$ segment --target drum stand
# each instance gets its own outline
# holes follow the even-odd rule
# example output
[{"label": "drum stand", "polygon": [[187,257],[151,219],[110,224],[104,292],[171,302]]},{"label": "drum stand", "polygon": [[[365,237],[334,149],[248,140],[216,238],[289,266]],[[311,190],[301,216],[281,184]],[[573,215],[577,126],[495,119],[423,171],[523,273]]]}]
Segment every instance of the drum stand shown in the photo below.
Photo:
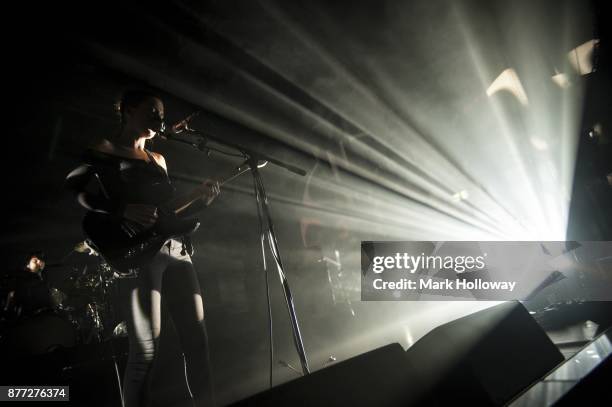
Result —
[{"label": "drum stand", "polygon": [[[107,307],[107,315],[112,316],[111,320],[115,322],[115,316],[108,290],[109,284],[113,281],[112,274],[109,274],[109,270],[104,270],[108,273],[105,277],[103,274],[104,264],[101,258],[99,259],[98,274],[101,290],[101,295],[103,302]],[[111,334],[109,341],[109,345],[111,350],[111,357],[113,361],[114,369],[116,375],[117,385],[117,390],[118,388],[121,403],[121,407],[125,407],[121,376],[119,369],[114,342],[114,336]],[[101,344],[104,338],[103,331],[104,333],[104,324],[101,323],[98,335]],[[97,306],[96,308],[96,314],[97,312]]]},{"label": "drum stand", "polygon": [[[100,311],[97,303],[92,303],[95,305],[91,308],[92,319],[94,322],[95,333],[97,341],[96,343],[102,345],[105,341],[104,329],[105,327],[103,319],[107,316],[114,316],[114,311],[110,301],[108,287],[114,279],[107,268],[104,274],[105,264],[99,256],[97,271],[97,279],[99,284],[95,293],[97,298],[101,299],[107,306],[104,315],[100,315]],[[108,341],[110,349],[117,381],[117,386],[122,407],[124,407],[124,401],[121,378],[115,349],[113,339],[113,335]],[[69,371],[83,364],[78,364],[64,367],[63,371]],[[106,349],[102,347],[101,361],[106,360]],[[94,334],[93,330],[88,337],[91,338]],[[98,298],[97,294],[101,295]]]}]

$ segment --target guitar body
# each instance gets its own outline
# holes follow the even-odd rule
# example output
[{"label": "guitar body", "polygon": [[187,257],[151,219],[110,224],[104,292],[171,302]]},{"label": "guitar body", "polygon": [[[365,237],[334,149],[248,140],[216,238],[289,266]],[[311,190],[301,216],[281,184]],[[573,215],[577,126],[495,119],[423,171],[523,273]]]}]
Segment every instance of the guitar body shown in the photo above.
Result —
[{"label": "guitar body", "polygon": [[124,220],[113,217],[109,215],[95,212],[88,212],[83,221],[83,229],[85,234],[106,261],[121,273],[130,273],[147,265],[168,240],[193,233],[199,228],[200,222],[196,219],[181,219],[176,216],[168,214],[161,214],[153,227],[146,229],[134,230],[134,225],[127,226]]},{"label": "guitar body", "polygon": [[[87,213],[83,221],[83,230],[94,247],[111,266],[121,273],[129,274],[147,265],[168,240],[192,234],[199,228],[200,222],[196,219],[182,219],[178,215],[191,204],[205,196],[208,187],[198,186],[190,193],[182,197],[178,197],[158,208],[158,218],[153,227],[145,229],[127,221],[109,215],[91,211]],[[218,181],[219,187],[249,170],[250,167],[246,161],[229,176],[222,180]],[[257,167],[264,167],[265,162]]]}]

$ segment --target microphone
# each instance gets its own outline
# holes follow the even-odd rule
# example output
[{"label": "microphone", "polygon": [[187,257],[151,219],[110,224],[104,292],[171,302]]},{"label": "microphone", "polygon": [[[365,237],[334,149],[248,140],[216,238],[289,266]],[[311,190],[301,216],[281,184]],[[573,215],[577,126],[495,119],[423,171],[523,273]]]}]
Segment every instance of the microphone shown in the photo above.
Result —
[{"label": "microphone", "polygon": [[158,132],[161,137],[166,140],[171,139],[175,136],[185,131],[191,130],[189,127],[191,120],[200,114],[199,110],[192,113],[188,116],[172,125],[167,129],[163,120],[160,124],[160,128]]}]

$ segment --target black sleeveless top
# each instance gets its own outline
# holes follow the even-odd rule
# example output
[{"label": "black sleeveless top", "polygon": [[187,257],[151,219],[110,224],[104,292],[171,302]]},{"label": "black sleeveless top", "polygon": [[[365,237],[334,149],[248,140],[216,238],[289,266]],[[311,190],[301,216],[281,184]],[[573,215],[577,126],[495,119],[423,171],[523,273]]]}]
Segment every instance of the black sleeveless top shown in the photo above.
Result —
[{"label": "black sleeveless top", "polygon": [[158,165],[150,152],[145,150],[149,158],[149,162],[139,159],[121,157],[91,149],[86,151],[84,161],[86,169],[80,174],[75,177],[69,176],[73,188],[80,192],[93,182],[99,191],[96,195],[92,206],[107,210],[110,212],[126,204],[144,204],[158,206],[170,200],[175,193],[175,189],[164,169]]}]

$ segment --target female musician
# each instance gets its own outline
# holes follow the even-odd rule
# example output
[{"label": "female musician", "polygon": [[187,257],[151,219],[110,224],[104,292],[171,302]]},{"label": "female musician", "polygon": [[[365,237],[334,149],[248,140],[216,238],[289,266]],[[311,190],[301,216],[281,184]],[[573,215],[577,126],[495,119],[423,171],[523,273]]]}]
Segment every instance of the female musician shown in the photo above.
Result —
[{"label": "female musician", "polygon": [[[162,126],[164,115],[164,106],[161,99],[153,92],[146,90],[131,90],[124,93],[118,105],[122,129],[117,137],[103,141],[87,151],[85,163],[70,173],[67,178],[67,185],[76,192],[79,203],[89,210],[107,214],[121,220],[126,227],[146,229],[154,225],[158,217],[157,207],[173,197],[174,189],[167,174],[167,169],[164,157],[145,148],[145,142],[155,136]],[[162,276],[169,272],[168,280],[172,280],[172,286],[182,290],[181,295],[163,295],[178,332],[186,361],[189,386],[197,405],[214,405],[208,351],[208,342],[202,296],[197,276],[184,242],[173,239],[164,245],[151,261],[139,268],[136,287],[129,294],[130,309],[128,315],[129,355],[124,380],[124,394],[126,407],[148,405],[153,364],[157,350],[161,327],[161,316]],[[219,193],[219,184],[207,179],[204,184],[205,195],[200,204],[207,207]]]}]

